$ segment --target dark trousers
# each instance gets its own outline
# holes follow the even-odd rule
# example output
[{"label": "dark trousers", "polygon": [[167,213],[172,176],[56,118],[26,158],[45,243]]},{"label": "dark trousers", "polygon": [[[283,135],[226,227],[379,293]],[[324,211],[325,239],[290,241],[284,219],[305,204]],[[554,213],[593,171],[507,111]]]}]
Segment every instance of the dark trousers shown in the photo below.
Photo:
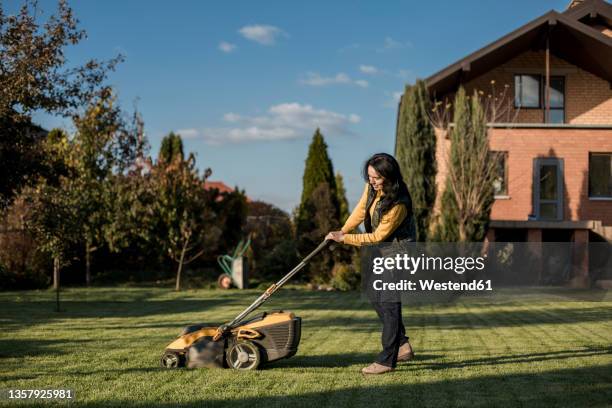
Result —
[{"label": "dark trousers", "polygon": [[382,337],[381,340],[383,349],[375,361],[383,365],[394,368],[397,363],[398,351],[400,346],[408,342],[408,338],[406,335],[405,328],[402,321],[401,302],[371,302],[383,325]]}]

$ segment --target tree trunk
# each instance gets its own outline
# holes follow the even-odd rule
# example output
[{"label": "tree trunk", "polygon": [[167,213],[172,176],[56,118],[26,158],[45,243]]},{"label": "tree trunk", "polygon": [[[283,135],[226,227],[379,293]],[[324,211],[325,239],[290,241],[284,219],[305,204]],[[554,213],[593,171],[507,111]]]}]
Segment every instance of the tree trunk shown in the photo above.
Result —
[{"label": "tree trunk", "polygon": [[189,241],[189,237],[185,242],[181,251],[181,255],[179,261],[176,280],[176,285],[175,290],[180,292],[181,288],[181,274],[185,255],[187,246],[188,246]]},{"label": "tree trunk", "polygon": [[459,224],[459,241],[461,242],[465,242],[466,240],[466,227],[464,222],[460,221]]},{"label": "tree trunk", "polygon": [[85,257],[86,263],[86,267],[85,276],[86,286],[88,287],[90,286],[91,278],[90,270],[91,260],[91,245],[89,241],[90,240],[86,240]]},{"label": "tree trunk", "polygon": [[56,312],[60,312],[60,261],[59,257],[55,257],[53,263],[53,285],[56,292]]},{"label": "tree trunk", "polygon": [[55,257],[53,261],[53,289],[57,290],[59,287],[60,282],[59,281],[60,278],[59,273],[59,258]]}]

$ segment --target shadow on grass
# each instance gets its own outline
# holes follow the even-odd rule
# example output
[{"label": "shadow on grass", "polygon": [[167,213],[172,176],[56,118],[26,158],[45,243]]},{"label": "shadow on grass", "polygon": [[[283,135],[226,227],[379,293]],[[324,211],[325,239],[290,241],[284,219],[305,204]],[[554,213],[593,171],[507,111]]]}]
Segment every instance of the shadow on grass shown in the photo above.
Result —
[{"label": "shadow on grass", "polygon": [[[345,367],[356,365],[364,365],[371,364],[376,358],[376,353],[341,353],[339,354],[313,355],[298,355],[291,358],[275,362],[262,366],[262,370],[270,370],[286,368],[303,368],[320,367],[324,368]],[[418,354],[414,361],[423,361],[434,360],[440,357],[440,355],[432,354]]]},{"label": "shadow on grass", "polygon": [[532,363],[551,360],[560,361],[575,358],[579,358],[593,356],[612,355],[612,348],[596,348],[586,348],[579,350],[567,350],[539,353],[515,354],[500,356],[453,362],[428,363],[419,365],[417,369],[424,369],[441,370],[481,366],[491,366],[507,364]]},{"label": "shadow on grass", "polygon": [[[471,307],[471,312],[440,312],[434,311],[425,313],[421,310],[412,310],[408,307],[403,306],[403,323],[408,326],[430,327],[442,329],[463,330],[478,328],[513,327],[548,324],[567,324],[597,322],[605,322],[612,323],[612,316],[609,307],[571,308],[526,309],[507,311],[491,311],[479,306]],[[372,315],[368,317],[346,317],[340,316],[330,319],[304,318],[304,329],[328,329],[332,327],[339,327],[351,330],[368,332],[381,326],[372,309]]]},{"label": "shadow on grass", "polygon": [[[545,407],[607,406],[612,398],[612,365],[606,365],[572,369],[563,369],[527,374],[504,374],[464,379],[445,379],[424,383],[400,384],[380,384],[381,378],[362,377],[362,386],[319,392],[303,392],[297,395],[287,394],[277,388],[260,390],[261,395],[243,398],[230,396],[223,398],[202,391],[202,397],[195,401],[186,401],[189,397],[184,394],[179,406],[190,407],[288,407],[338,406],[367,407],[377,406],[389,407],[421,406],[425,404],[436,407],[507,407],[522,406]],[[124,406],[168,408],[178,406],[179,402],[171,399],[164,401],[117,400],[113,400],[79,403],[75,401],[72,405],[86,407],[109,407]],[[398,381],[404,376],[413,374],[402,370],[398,370],[389,374],[385,374],[385,380]],[[292,384],[299,385],[299,378],[293,378]],[[295,390],[293,386],[286,390]],[[267,395],[274,392],[278,395]]]},{"label": "shadow on grass", "polygon": [[0,340],[0,359],[5,358],[42,356],[47,355],[57,355],[68,354],[83,344],[91,342],[92,340],[80,340],[76,339],[64,340],[30,339],[18,338],[9,340]]},{"label": "shadow on grass", "polygon": [[54,301],[10,302],[0,302],[0,308],[3,312],[3,316],[0,320],[0,327],[11,325],[25,326],[23,325],[46,323],[58,319],[81,318],[128,318],[197,312],[202,312],[203,319],[208,318],[220,319],[214,316],[217,308],[235,304],[235,300],[228,298],[219,299],[187,300],[151,300],[138,302],[134,301],[62,301],[60,313],[54,311],[55,305]]}]

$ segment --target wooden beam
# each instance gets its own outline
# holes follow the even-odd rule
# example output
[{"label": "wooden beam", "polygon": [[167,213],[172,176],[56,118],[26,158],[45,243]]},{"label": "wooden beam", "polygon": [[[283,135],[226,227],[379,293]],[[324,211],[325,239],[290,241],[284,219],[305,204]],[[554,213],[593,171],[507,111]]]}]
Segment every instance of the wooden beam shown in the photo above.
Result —
[{"label": "wooden beam", "polygon": [[550,120],[550,28],[546,35],[546,41],[545,64],[545,118],[544,122],[549,124]]}]

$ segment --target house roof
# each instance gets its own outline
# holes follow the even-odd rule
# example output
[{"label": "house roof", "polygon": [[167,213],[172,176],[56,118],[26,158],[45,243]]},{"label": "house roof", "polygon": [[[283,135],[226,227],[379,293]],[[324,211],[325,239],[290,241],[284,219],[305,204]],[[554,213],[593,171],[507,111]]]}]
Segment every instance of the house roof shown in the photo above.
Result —
[{"label": "house roof", "polygon": [[207,190],[216,189],[221,193],[229,193],[234,191],[234,189],[228,186],[224,183],[221,181],[206,181],[204,184],[204,189]]},{"label": "house roof", "polygon": [[432,96],[437,97],[453,91],[461,84],[477,77],[500,65],[525,51],[544,48],[548,34],[551,53],[592,73],[612,83],[612,39],[601,32],[579,21],[586,13],[590,16],[594,13],[605,16],[612,12],[612,6],[602,0],[590,0],[571,8],[562,14],[552,10],[528,23],[427,78],[426,82]]},{"label": "house roof", "polygon": [[[217,189],[220,193],[230,193],[234,191],[234,188],[232,188],[225,184],[224,182],[220,181],[205,181],[204,185],[204,189],[207,190]],[[247,196],[246,195],[246,199],[247,203],[253,201]],[[220,196],[218,198],[217,196],[217,201],[222,201],[224,197]]]}]

